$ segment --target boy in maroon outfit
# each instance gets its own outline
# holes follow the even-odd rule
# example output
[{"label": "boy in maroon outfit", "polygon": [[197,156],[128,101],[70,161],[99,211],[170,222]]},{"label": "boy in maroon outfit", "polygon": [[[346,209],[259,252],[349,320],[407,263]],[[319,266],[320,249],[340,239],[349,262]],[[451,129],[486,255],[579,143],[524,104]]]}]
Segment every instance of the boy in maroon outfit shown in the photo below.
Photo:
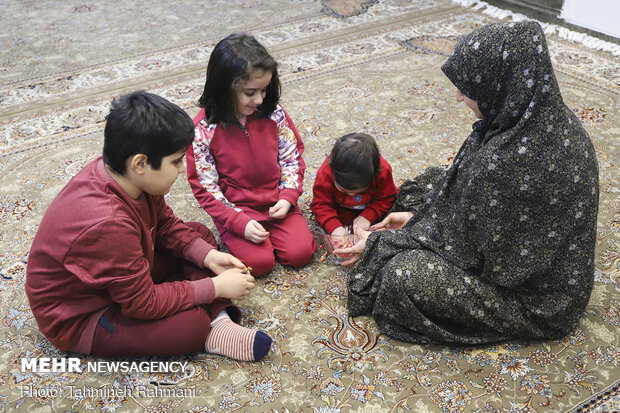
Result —
[{"label": "boy in maroon outfit", "polygon": [[330,155],[318,170],[313,189],[313,199],[310,206],[319,224],[331,235],[345,235],[349,233],[347,227],[351,227],[354,234],[361,230],[367,231],[373,223],[382,218],[390,209],[398,192],[393,180],[391,166],[381,155],[373,137],[363,133],[352,133],[338,138]]},{"label": "boy in maroon outfit", "polygon": [[183,224],[166,204],[164,198],[180,173],[185,173],[183,158],[194,137],[193,121],[181,108],[158,96],[142,92],[136,92],[114,100],[106,122],[103,155],[89,164],[72,179],[52,202],[45,214],[31,248],[27,268],[26,291],[31,308],[41,331],[59,350],[106,356],[127,355],[174,355],[204,350],[245,361],[258,360],[267,354],[272,340],[266,334],[239,326],[229,316],[238,322],[241,312],[229,300],[244,298],[254,286],[254,279],[243,264],[235,256],[217,251],[214,237],[204,225],[193,223]]}]

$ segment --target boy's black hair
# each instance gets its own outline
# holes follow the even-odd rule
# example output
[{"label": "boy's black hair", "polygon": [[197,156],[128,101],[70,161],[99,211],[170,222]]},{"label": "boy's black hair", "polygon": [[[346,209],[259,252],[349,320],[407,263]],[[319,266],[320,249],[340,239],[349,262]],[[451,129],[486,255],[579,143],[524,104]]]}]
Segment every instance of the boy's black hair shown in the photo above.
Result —
[{"label": "boy's black hair", "polygon": [[217,44],[212,52],[208,63],[204,91],[198,102],[198,106],[205,109],[207,123],[233,124],[240,125],[235,112],[236,95],[237,88],[250,79],[255,70],[261,70],[272,73],[271,81],[267,87],[266,95],[262,103],[257,109],[257,117],[268,118],[276,108],[279,100],[281,87],[277,70],[277,62],[253,36],[245,34],[234,33],[226,37]]},{"label": "boy's black hair", "polygon": [[347,190],[356,190],[366,188],[370,186],[377,175],[380,171],[380,153],[377,145],[373,137],[364,133],[352,133],[340,137],[333,146],[329,162],[335,181],[338,185]]},{"label": "boy's black hair", "polygon": [[186,112],[178,106],[159,96],[142,91],[136,91],[113,100],[106,124],[104,134],[103,159],[106,164],[119,174],[124,175],[126,171],[126,161],[131,155],[142,154],[147,155],[147,160],[153,169],[158,170],[161,166],[162,158],[175,153],[192,144],[194,137],[194,128],[192,120]]}]

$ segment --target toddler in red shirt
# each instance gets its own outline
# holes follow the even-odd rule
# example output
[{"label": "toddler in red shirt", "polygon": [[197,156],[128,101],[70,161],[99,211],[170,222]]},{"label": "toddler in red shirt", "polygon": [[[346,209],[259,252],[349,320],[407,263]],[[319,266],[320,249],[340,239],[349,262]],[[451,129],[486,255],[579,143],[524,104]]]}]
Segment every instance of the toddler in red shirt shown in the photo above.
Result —
[{"label": "toddler in red shirt", "polygon": [[313,199],[310,206],[319,224],[331,235],[347,235],[349,226],[355,234],[360,230],[369,230],[370,226],[382,218],[390,209],[398,192],[393,180],[391,166],[380,154],[378,147],[373,137],[364,133],[351,133],[339,138],[334,145],[330,155],[319,168],[313,188]]}]

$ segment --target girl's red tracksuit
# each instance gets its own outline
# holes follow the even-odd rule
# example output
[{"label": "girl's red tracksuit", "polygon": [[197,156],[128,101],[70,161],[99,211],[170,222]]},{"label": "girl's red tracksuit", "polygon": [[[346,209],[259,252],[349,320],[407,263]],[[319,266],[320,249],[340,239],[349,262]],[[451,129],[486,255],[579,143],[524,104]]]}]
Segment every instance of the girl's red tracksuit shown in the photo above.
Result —
[{"label": "girl's red tracksuit", "polygon": [[[302,192],[305,164],[302,158],[304,146],[293,123],[282,107],[278,106],[269,118],[246,117],[244,129],[236,125],[207,124],[203,108],[194,119],[195,129],[195,141],[187,151],[187,169],[188,179],[196,198],[205,211],[212,217],[222,240],[232,253],[253,269],[253,275],[259,276],[268,273],[275,263],[276,258],[284,265],[301,266],[308,263],[316,249],[316,245],[308,226],[297,205],[297,201]],[[256,244],[243,238],[247,223],[253,219],[257,221],[271,234],[266,241]],[[282,199],[289,201],[292,205],[287,215],[282,219],[272,219],[269,215],[269,208]]]}]

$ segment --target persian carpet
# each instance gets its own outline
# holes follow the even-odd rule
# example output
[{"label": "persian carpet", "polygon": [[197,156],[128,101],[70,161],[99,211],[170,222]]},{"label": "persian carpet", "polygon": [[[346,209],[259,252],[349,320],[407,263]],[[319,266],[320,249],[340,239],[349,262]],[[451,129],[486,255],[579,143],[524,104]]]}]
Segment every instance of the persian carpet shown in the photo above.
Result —
[{"label": "persian carpet", "polygon": [[[275,339],[270,354],[261,362],[245,363],[210,354],[193,354],[171,360],[188,363],[184,372],[85,372],[34,373],[22,370],[21,359],[49,357],[79,357],[82,366],[102,359],[57,351],[39,332],[24,293],[25,270],[29,248],[46,207],[69,179],[102,151],[104,121],[112,98],[138,88],[162,95],[194,115],[202,89],[207,60],[215,43],[233,30],[254,33],[279,61],[283,92],[282,102],[305,140],[307,170],[300,205],[312,229],[319,228],[308,207],[315,174],[337,137],[358,130],[374,135],[399,184],[431,165],[449,165],[475,119],[466,108],[454,101],[454,89],[439,68],[460,36],[497,19],[445,0],[215,0],[190,6],[184,1],[123,2],[21,1],[2,2],[0,71],[0,411],[59,412],[388,412],[607,412],[620,410],[620,269],[619,134],[620,59],[549,34],[548,43],[565,102],[578,115],[593,140],[599,160],[601,189],[596,254],[596,279],[592,298],[574,334],[548,342],[511,342],[479,347],[418,346],[396,341],[382,334],[371,318],[346,316],[346,271],[317,257],[300,270],[277,265],[239,305],[243,310],[242,324],[268,332]],[[204,222],[214,230],[212,222],[198,206],[185,179],[179,179],[166,199],[181,219]],[[172,361],[168,359],[144,358],[137,361]],[[123,357],[111,361],[136,361]]]}]

